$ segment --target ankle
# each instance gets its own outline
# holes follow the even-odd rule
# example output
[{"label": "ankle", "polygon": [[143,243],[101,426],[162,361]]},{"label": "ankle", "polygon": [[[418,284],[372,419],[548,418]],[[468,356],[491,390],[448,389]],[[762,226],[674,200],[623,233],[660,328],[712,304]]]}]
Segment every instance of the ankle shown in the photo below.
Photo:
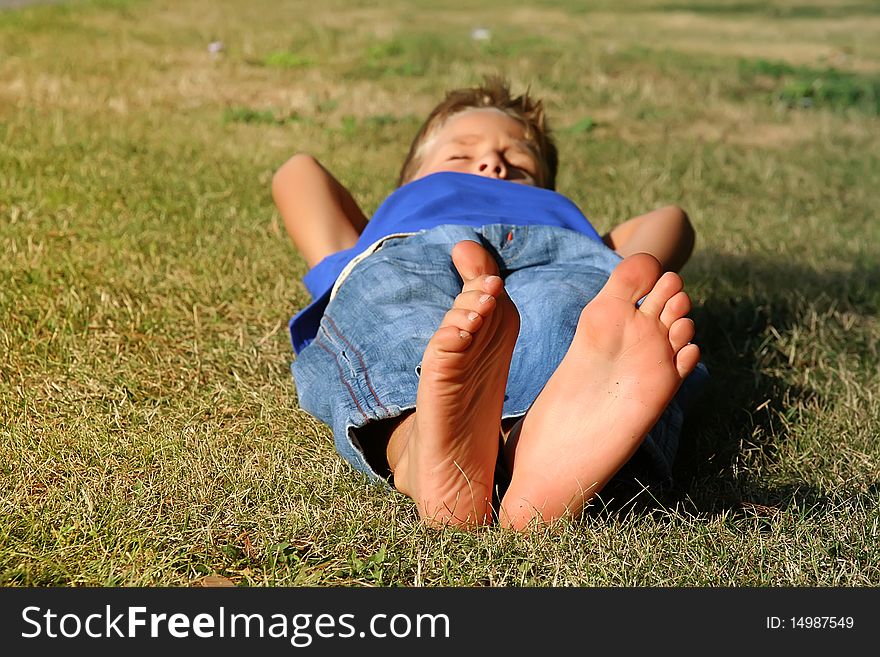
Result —
[{"label": "ankle", "polygon": [[393,484],[398,491],[411,496],[413,492],[411,482],[409,482],[407,454],[415,424],[415,412],[410,412],[399,420],[391,429],[388,438],[385,453]]}]

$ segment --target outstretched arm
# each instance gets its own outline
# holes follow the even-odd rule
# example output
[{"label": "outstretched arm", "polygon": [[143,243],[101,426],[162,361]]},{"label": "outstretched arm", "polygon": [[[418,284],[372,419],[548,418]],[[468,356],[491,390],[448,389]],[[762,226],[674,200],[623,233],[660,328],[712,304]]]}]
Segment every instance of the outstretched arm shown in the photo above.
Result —
[{"label": "outstretched arm", "polygon": [[615,227],[602,238],[605,243],[623,257],[642,252],[648,253],[656,257],[666,271],[679,271],[689,258],[693,250],[695,239],[695,232],[686,213],[680,208],[674,205],[661,208],[628,220]]},{"label": "outstretched arm", "polygon": [[290,237],[310,268],[329,255],[354,246],[367,223],[367,219],[347,189],[338,181],[313,157],[305,154],[297,154],[284,163],[275,174],[272,181],[272,195]]}]

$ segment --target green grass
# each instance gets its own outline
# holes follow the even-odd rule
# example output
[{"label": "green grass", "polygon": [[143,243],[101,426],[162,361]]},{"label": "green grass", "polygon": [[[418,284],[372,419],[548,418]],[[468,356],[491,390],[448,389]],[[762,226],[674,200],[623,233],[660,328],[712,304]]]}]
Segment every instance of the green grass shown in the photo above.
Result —
[{"label": "green grass", "polygon": [[841,111],[852,109],[876,116],[880,114],[880,74],[863,74],[840,71],[832,68],[819,70],[801,66],[796,67],[784,62],[762,60],[752,61],[744,61],[740,62],[740,72],[744,83],[753,87],[758,85],[761,78],[774,80],[772,97],[789,106],[801,108],[826,107]]},{"label": "green grass", "polygon": [[[880,144],[877,103],[880,17],[873,2],[686,3],[546,2],[518,8],[493,0],[461,13],[453,2],[323,3],[142,0],[62,3],[0,12],[0,516],[0,585],[190,585],[214,573],[241,585],[408,585],[867,586],[880,582],[880,375],[880,249]],[[269,194],[272,173],[295,151],[310,151],[337,174],[370,213],[390,191],[419,121],[447,89],[496,72],[544,97],[560,140],[559,189],[578,203],[600,230],[659,205],[676,202],[688,211],[698,231],[697,251],[684,272],[712,385],[685,427],[674,489],[662,495],[612,488],[586,519],[526,537],[491,529],[472,533],[424,530],[409,500],[366,483],[334,454],[328,429],[297,408],[286,319],[309,300],[301,278],[307,266],[289,245]],[[475,28],[490,30],[489,40],[471,39]]]}]

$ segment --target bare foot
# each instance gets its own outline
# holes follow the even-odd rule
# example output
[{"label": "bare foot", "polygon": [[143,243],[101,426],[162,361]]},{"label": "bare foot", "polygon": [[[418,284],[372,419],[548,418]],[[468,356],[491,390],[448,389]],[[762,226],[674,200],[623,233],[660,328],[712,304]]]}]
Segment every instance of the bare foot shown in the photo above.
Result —
[{"label": "bare foot", "polygon": [[416,501],[420,515],[428,526],[476,526],[491,523],[493,478],[499,446],[500,420],[511,357],[519,330],[519,314],[503,288],[495,261],[483,247],[473,241],[462,241],[453,248],[452,259],[464,282],[463,289],[427,346],[423,356],[415,413],[401,427],[403,436],[398,446],[389,446],[389,462],[393,467],[395,487]]},{"label": "bare foot", "polygon": [[[693,322],[685,317],[691,306],[679,276],[669,271],[661,277],[660,263],[648,254],[637,254],[622,260],[598,295],[583,309],[570,349],[522,421],[512,433],[505,448],[512,456],[512,480],[502,501],[501,524],[514,529],[525,529],[532,521],[549,522],[560,517],[577,514],[635,452],[687,376],[699,361],[699,348],[689,342],[694,336]],[[648,294],[639,308],[635,303]]]}]

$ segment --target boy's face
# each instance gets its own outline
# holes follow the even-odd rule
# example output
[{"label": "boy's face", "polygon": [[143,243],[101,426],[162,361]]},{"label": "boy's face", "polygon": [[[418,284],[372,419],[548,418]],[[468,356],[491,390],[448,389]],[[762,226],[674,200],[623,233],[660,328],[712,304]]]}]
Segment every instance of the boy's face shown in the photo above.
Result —
[{"label": "boy's face", "polygon": [[499,110],[492,108],[469,109],[453,116],[423,145],[422,163],[411,180],[415,180],[437,172],[459,172],[506,180],[529,185],[540,185],[542,176],[535,149],[525,138],[525,129],[518,121]]}]

